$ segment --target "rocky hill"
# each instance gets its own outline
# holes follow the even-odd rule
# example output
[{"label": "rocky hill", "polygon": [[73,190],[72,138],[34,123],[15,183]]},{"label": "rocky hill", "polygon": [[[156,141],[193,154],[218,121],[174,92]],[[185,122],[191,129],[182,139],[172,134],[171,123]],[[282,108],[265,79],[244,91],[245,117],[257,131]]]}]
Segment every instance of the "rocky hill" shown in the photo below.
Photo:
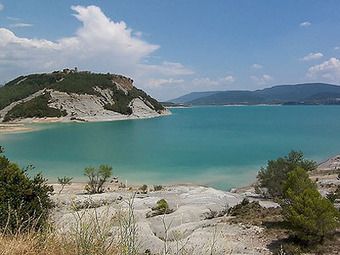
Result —
[{"label": "rocky hill", "polygon": [[250,91],[246,90],[242,91],[223,91],[197,92],[188,94],[170,101],[174,103],[177,103],[189,105],[232,105],[236,104],[243,105],[271,104],[292,105],[340,105],[340,86],[321,83],[307,83],[309,84],[285,85],[280,85],[260,90]]},{"label": "rocky hill", "polygon": [[75,70],[64,69],[63,71],[56,71],[52,73],[36,74],[19,77],[9,82],[0,88],[0,121],[5,122],[36,122],[43,121],[47,119],[61,122],[76,121],[97,121],[148,118],[171,114],[168,110],[164,108],[161,104],[141,90],[133,86],[133,80],[122,75],[110,74],[99,74],[88,72],[78,72]]}]

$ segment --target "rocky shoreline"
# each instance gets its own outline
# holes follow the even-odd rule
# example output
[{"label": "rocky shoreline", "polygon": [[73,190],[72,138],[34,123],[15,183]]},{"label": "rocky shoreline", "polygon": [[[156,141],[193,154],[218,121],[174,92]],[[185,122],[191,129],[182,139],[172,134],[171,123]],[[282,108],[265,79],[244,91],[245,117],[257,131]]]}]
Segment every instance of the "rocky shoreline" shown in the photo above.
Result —
[{"label": "rocky shoreline", "polygon": [[[272,254],[272,246],[281,236],[269,234],[267,229],[262,225],[243,223],[236,223],[232,221],[233,217],[227,213],[230,208],[242,202],[245,198],[250,201],[257,201],[264,208],[276,208],[280,206],[272,200],[263,198],[255,193],[254,185],[234,190],[230,192],[218,190],[213,188],[194,185],[175,185],[163,187],[160,191],[150,190],[144,193],[136,187],[123,188],[116,184],[107,184],[105,193],[89,195],[84,192],[85,183],[75,183],[67,187],[59,194],[60,184],[53,184],[56,193],[51,197],[57,206],[54,211],[52,217],[54,225],[59,232],[66,233],[75,221],[75,212],[81,212],[84,217],[90,217],[91,213],[96,213],[102,221],[108,221],[108,217],[114,218],[119,212],[129,210],[129,201],[133,201],[133,209],[138,235],[139,248],[141,252],[151,252],[148,254],[162,254],[165,248],[175,254],[180,247],[189,254],[210,254],[211,250],[216,254]],[[336,155],[325,162],[321,163],[315,173],[311,173],[311,179],[317,180],[321,194],[335,187],[338,183],[335,173],[328,173],[340,164],[340,155]],[[152,216],[153,209],[161,199],[166,199],[171,213]],[[119,231],[117,224],[111,229],[113,233]],[[323,184],[327,179],[328,189],[323,189]]]},{"label": "rocky shoreline", "polygon": [[[271,240],[258,239],[258,235],[262,232],[263,228],[256,226],[246,226],[242,224],[230,224],[226,222],[229,217],[226,210],[240,203],[247,195],[222,191],[207,187],[191,185],[176,185],[165,187],[159,191],[150,191],[144,194],[137,190],[137,194],[133,191],[110,186],[110,191],[101,194],[89,195],[83,193],[80,189],[81,183],[66,188],[60,195],[56,194],[52,197],[57,205],[52,217],[56,228],[61,232],[67,232],[74,219],[74,207],[84,210],[96,211],[102,218],[107,220],[107,215],[115,215],[121,210],[127,209],[127,201],[133,197],[133,209],[138,230],[138,238],[141,252],[148,250],[153,254],[161,254],[164,249],[165,241],[169,250],[175,252],[179,243],[185,244],[185,249],[193,254],[208,254],[214,241],[214,254],[227,254],[231,253],[242,254],[272,254],[266,247]],[[161,198],[166,200],[172,213],[148,217]],[[258,200],[263,207],[278,207],[276,203],[269,200],[257,199],[250,200]],[[57,192],[59,188],[56,183],[54,186]],[[117,227],[112,230],[119,231]]]}]

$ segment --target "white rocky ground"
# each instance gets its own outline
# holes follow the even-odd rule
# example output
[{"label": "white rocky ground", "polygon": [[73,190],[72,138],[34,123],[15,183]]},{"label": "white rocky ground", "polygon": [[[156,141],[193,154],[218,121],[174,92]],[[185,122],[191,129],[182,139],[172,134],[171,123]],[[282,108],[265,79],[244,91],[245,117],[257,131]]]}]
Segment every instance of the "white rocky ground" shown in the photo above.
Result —
[{"label": "white rocky ground", "polygon": [[[181,249],[187,252],[182,254],[209,254],[213,248],[215,254],[271,254],[265,246],[271,242],[261,235],[262,228],[255,226],[247,226],[240,224],[231,224],[226,222],[226,213],[227,209],[241,202],[246,195],[221,191],[212,188],[188,185],[174,185],[159,191],[153,191],[146,194],[136,194],[133,203],[138,229],[138,238],[141,251],[149,250],[153,254],[162,254],[166,248],[172,254],[176,254]],[[111,190],[102,194],[90,195],[82,194],[81,185],[77,188],[69,187],[59,195],[54,195],[53,199],[57,202],[58,207],[53,216],[57,229],[67,232],[74,222],[76,213],[72,209],[72,205],[84,205],[89,200],[98,207],[90,210],[93,214],[94,210],[110,223],[108,216],[117,215],[118,210],[127,210],[127,199],[133,195],[132,191],[120,190],[113,191],[114,187],[111,186]],[[169,214],[151,217],[147,217],[160,199],[165,199],[174,211]],[[265,207],[277,207],[275,203],[268,201],[259,202]],[[113,232],[117,231],[118,227],[114,227]],[[59,190],[58,184],[54,189]]]},{"label": "white rocky ground", "polygon": [[[269,236],[262,227],[242,224],[233,224],[226,220],[231,218],[225,213],[227,209],[239,203],[246,197],[252,200],[258,200],[263,207],[275,207],[279,205],[270,200],[263,200],[257,197],[252,186],[236,190],[232,192],[227,192],[207,187],[188,185],[176,185],[163,188],[161,191],[150,191],[146,194],[136,194],[133,201],[134,213],[137,223],[139,247],[141,252],[148,250],[153,254],[164,254],[165,249],[169,250],[168,254],[194,254],[200,255],[213,254],[272,254],[268,248],[272,242],[276,240],[277,236]],[[84,213],[84,209],[76,211],[72,209],[74,205],[83,206],[89,202],[97,208],[87,209],[87,216],[92,217],[95,211],[110,229],[112,235],[116,236],[118,231],[117,216],[121,211],[126,212],[128,205],[127,201],[135,193],[126,189],[120,189],[114,183],[107,186],[109,190],[102,194],[86,195],[83,190],[85,184],[78,183],[66,187],[62,193],[53,195],[53,199],[58,205],[52,216],[56,227],[59,231],[66,233],[77,220],[75,216]],[[318,178],[319,190],[323,192],[322,185],[326,183],[328,188],[335,188],[338,183],[334,170],[340,170],[340,154],[318,165],[318,171],[311,176],[312,180]],[[169,214],[150,217],[147,217],[160,199],[165,199],[168,203],[173,212]],[[54,187],[57,193],[61,187],[56,183]],[[114,217],[114,222],[109,220]]]}]

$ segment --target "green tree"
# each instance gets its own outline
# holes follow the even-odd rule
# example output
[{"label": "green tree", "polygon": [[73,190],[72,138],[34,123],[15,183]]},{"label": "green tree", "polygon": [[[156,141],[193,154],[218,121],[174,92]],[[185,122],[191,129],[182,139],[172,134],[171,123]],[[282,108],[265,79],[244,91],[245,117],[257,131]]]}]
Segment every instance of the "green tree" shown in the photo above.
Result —
[{"label": "green tree", "polygon": [[[15,233],[19,231],[26,231],[32,229],[38,230],[45,226],[50,210],[54,206],[49,196],[52,194],[53,190],[52,186],[47,185],[47,180],[43,178],[40,173],[32,178],[29,177],[27,173],[31,166],[21,169],[19,167],[16,163],[12,163],[4,156],[0,154],[0,231],[5,232]],[[0,147],[0,153],[4,150]]]},{"label": "green tree", "polygon": [[103,185],[112,174],[112,167],[107,165],[100,165],[99,168],[90,167],[86,167],[84,171],[84,175],[88,177],[89,181],[88,179],[87,185],[89,193],[93,194],[96,193],[102,193],[103,191]]},{"label": "green tree", "polygon": [[340,214],[329,200],[321,196],[317,189],[316,183],[311,181],[307,172],[302,168],[297,167],[287,174],[287,180],[283,182],[283,199],[280,200],[280,204],[283,210],[283,214],[290,225],[291,228],[299,239],[307,243],[314,243],[323,241],[324,238],[332,235],[335,231],[337,226],[339,226]]},{"label": "green tree", "polygon": [[317,166],[316,162],[310,160],[304,159],[302,152],[297,152],[293,150],[288,155],[283,158],[280,157],[276,160],[269,160],[266,168],[262,168],[258,174],[257,178],[259,182],[259,186],[262,188],[266,188],[269,195],[275,197],[279,197],[279,198],[283,196],[283,183],[287,178],[287,174],[291,171],[298,167],[302,168],[307,171],[315,170]]}]

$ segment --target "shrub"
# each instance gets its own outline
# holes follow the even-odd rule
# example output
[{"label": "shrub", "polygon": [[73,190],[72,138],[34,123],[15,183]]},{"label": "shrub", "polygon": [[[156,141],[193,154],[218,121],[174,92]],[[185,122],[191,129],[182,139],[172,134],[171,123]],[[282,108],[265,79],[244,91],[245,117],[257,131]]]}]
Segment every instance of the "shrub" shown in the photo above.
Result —
[{"label": "shrub", "polygon": [[172,213],[173,211],[174,210],[170,209],[168,204],[166,200],[165,199],[161,199],[157,201],[157,206],[151,208],[152,211],[147,213],[146,216],[147,218],[159,215],[163,215]]},{"label": "shrub", "polygon": [[321,242],[326,237],[331,236],[339,225],[340,215],[329,200],[321,196],[317,189],[316,184],[310,180],[307,172],[301,168],[297,168],[287,174],[287,180],[283,182],[284,199],[280,200],[280,204],[283,210],[283,214],[290,225],[290,227],[301,241],[308,243],[314,243]]},{"label": "shrub", "polygon": [[84,175],[88,177],[89,179],[87,183],[88,192],[92,194],[97,193],[102,193],[103,191],[103,186],[104,184],[112,174],[112,167],[107,165],[100,165],[99,168],[90,167],[86,167],[84,171]]},{"label": "shrub", "polygon": [[18,233],[16,232],[31,230],[31,229],[38,230],[45,226],[50,210],[54,206],[49,196],[53,191],[53,187],[48,185],[46,179],[44,179],[40,173],[32,178],[28,176],[27,171],[33,167],[27,167],[24,169],[20,169],[18,165],[9,161],[6,157],[0,155],[0,230],[3,232]]},{"label": "shrub", "polygon": [[143,194],[146,194],[147,192],[148,186],[145,184],[144,184],[138,189],[141,190]]},{"label": "shrub", "polygon": [[168,209],[169,211],[169,206],[166,200],[165,199],[161,199],[157,201],[157,206],[152,208],[152,210],[156,210],[162,213],[165,213]]},{"label": "shrub", "polygon": [[61,188],[58,193],[60,194],[65,187],[66,185],[70,185],[72,184],[71,180],[72,182],[73,177],[67,177],[65,176],[61,178],[59,176],[58,179],[58,184],[62,185],[61,186]]},{"label": "shrub", "polygon": [[154,191],[159,191],[163,189],[162,185],[154,185]]},{"label": "shrub", "polygon": [[260,184],[260,187],[266,188],[269,195],[275,197],[283,197],[283,183],[287,178],[287,174],[291,171],[298,167],[303,169],[309,171],[315,170],[317,166],[316,162],[304,159],[303,157],[303,153],[292,150],[289,155],[283,158],[280,157],[276,160],[269,160],[266,168],[262,168],[258,174],[257,178]]}]

